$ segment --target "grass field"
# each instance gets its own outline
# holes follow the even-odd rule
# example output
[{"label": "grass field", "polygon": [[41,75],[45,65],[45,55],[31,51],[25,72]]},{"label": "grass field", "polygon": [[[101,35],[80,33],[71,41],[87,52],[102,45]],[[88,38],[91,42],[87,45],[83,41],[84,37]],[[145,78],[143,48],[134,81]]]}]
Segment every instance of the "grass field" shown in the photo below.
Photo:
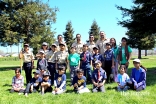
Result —
[{"label": "grass field", "polygon": [[[67,92],[61,95],[53,95],[50,93],[48,93],[44,95],[43,96],[38,93],[30,94],[27,98],[23,95],[18,95],[18,93],[12,93],[14,94],[9,93],[10,87],[11,89],[11,82],[12,78],[14,75],[14,68],[19,67],[20,63],[19,61],[10,61],[8,62],[4,61],[0,61],[0,104],[146,104],[156,104],[156,72],[155,74],[156,68],[156,56],[146,56],[148,57],[143,57],[141,60],[143,65],[148,68],[147,75],[147,85],[146,90],[145,90],[141,92],[137,93],[134,91],[128,91],[123,93],[119,92],[116,91],[115,88],[117,85],[116,83],[111,84],[107,84],[105,85],[106,91],[106,93],[89,93],[79,94],[75,94],[69,86],[70,82],[69,75],[69,73],[67,73]],[[128,73],[130,74],[131,70],[131,69],[133,66],[132,62],[131,60]],[[91,84],[86,86],[91,90],[92,86]],[[25,76],[23,71],[21,75]]]}]

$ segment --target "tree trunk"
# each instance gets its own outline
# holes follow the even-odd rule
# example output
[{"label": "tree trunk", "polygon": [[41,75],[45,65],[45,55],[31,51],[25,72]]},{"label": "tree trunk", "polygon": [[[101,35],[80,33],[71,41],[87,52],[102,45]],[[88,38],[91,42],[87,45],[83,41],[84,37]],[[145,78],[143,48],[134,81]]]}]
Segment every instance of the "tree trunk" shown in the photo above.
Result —
[{"label": "tree trunk", "polygon": [[147,50],[145,50],[145,56],[147,56]]},{"label": "tree trunk", "polygon": [[141,59],[141,49],[138,49],[138,59]]},{"label": "tree trunk", "polygon": [[10,45],[11,53],[12,55],[12,45]]}]

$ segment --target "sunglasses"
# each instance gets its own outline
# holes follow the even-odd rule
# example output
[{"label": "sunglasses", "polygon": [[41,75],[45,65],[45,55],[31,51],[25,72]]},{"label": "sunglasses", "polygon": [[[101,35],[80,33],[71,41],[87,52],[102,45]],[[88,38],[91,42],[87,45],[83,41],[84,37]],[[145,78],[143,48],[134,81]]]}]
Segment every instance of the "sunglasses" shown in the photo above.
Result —
[{"label": "sunglasses", "polygon": [[88,37],[91,38],[95,38],[93,37]]}]

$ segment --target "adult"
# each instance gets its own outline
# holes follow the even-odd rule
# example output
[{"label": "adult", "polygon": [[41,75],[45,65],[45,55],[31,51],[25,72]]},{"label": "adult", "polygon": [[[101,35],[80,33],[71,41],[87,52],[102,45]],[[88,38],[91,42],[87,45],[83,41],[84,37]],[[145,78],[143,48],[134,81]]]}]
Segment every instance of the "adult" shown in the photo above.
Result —
[{"label": "adult", "polygon": [[101,54],[105,54],[104,53],[106,50],[106,43],[110,42],[110,40],[106,38],[106,35],[104,31],[100,31],[100,38],[101,39],[97,40],[96,45],[99,49],[99,53]]},{"label": "adult", "polygon": [[89,37],[89,42],[87,43],[88,47],[88,51],[92,54],[94,54],[93,48],[97,46],[96,45],[94,41],[94,37],[93,34],[90,34]]},{"label": "adult", "polygon": [[63,40],[63,37],[60,33],[57,37],[57,40],[53,43],[56,44],[57,48],[57,51],[60,51],[60,47],[59,44],[63,44],[61,43],[65,44],[65,50],[68,51],[67,45],[66,44]]},{"label": "adult", "polygon": [[122,42],[120,47],[118,49],[117,53],[118,57],[118,61],[119,65],[125,65],[126,67],[126,72],[125,70],[126,74],[128,69],[129,63],[129,62],[131,58],[132,49],[127,45],[127,39],[128,38],[124,37],[121,39],[121,43]]},{"label": "adult", "polygon": [[112,72],[114,80],[116,83],[117,81],[118,70],[118,66],[117,53],[118,47],[116,43],[116,39],[115,38],[111,38],[110,41],[112,48],[112,49],[114,53],[114,63],[113,74]]},{"label": "adult", "polygon": [[72,44],[73,45],[71,46],[76,48],[76,53],[81,54],[82,52],[83,44],[84,44],[81,40],[81,35],[80,34],[76,34],[76,41]]},{"label": "adult", "polygon": [[31,76],[32,72],[32,68],[34,67],[34,57],[33,53],[29,50],[29,44],[24,44],[24,49],[20,52],[19,57],[21,59],[23,59],[23,67],[25,72],[26,78],[26,79],[27,85],[32,78],[32,74]]},{"label": "adult", "polygon": [[40,50],[39,48],[37,55],[36,53],[36,57],[40,57],[40,52],[43,51],[44,51],[45,56],[46,56],[49,50],[48,49],[48,43],[44,42],[43,41],[41,48]]}]

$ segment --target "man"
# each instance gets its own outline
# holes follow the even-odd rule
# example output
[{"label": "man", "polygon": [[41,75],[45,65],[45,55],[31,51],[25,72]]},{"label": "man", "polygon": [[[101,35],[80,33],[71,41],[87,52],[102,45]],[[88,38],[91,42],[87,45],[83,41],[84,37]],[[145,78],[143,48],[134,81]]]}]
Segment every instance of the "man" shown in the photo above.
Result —
[{"label": "man", "polygon": [[110,42],[110,40],[106,38],[106,33],[105,35],[104,31],[100,31],[100,38],[101,39],[97,40],[96,45],[99,49],[99,53],[103,55],[106,50],[106,43]]},{"label": "man", "polygon": [[78,34],[76,36],[76,42],[73,43],[72,46],[73,47],[77,48],[76,49],[76,53],[81,54],[82,52],[83,44],[84,44],[81,40],[81,36],[82,35]]},{"label": "man", "polygon": [[89,42],[87,43],[88,47],[88,51],[92,54],[94,54],[93,49],[96,45],[94,41],[94,37],[93,34],[90,34],[89,38]]}]

